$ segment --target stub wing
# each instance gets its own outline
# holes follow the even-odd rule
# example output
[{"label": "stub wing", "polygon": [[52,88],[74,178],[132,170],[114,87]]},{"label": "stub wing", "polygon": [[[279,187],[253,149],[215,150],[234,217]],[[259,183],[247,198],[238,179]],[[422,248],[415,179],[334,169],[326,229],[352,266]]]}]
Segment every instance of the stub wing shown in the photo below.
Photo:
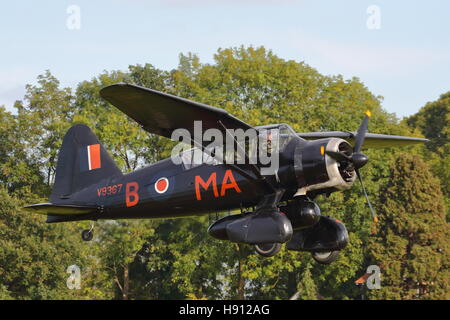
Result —
[{"label": "stub wing", "polygon": [[[375,148],[379,148],[398,147],[424,143],[429,141],[428,139],[415,137],[401,136],[380,134],[368,133],[365,136],[365,141],[362,149]],[[347,140],[352,143],[354,142],[354,137],[356,133],[352,132],[336,131],[332,131],[328,132],[319,132],[297,133],[298,136],[304,139],[308,140],[312,140],[325,138],[329,138],[333,137],[340,138]]]}]

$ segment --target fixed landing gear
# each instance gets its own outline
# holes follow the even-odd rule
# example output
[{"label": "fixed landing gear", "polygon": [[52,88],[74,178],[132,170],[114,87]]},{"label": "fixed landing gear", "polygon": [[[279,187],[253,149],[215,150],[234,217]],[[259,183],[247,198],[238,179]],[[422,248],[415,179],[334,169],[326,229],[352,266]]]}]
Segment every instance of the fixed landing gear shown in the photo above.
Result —
[{"label": "fixed landing gear", "polygon": [[337,251],[319,252],[312,252],[312,256],[314,260],[320,264],[326,264],[324,265],[330,264],[339,258],[339,251],[335,250]]},{"label": "fixed landing gear", "polygon": [[282,246],[281,243],[266,243],[264,244],[256,244],[255,246],[256,252],[260,255],[264,257],[271,257],[275,255],[280,251]]},{"label": "fixed landing gear", "polygon": [[81,234],[82,240],[87,241],[91,241],[93,239],[93,235],[94,223],[92,223],[90,229],[83,230]]}]

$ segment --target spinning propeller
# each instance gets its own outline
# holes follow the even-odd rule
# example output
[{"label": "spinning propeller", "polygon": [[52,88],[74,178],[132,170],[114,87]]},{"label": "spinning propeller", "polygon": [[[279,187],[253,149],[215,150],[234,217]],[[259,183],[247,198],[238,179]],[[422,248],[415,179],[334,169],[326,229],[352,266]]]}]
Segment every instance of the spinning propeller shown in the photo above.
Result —
[{"label": "spinning propeller", "polygon": [[366,155],[361,152],[362,146],[363,146],[366,134],[368,131],[368,122],[371,115],[371,111],[366,111],[365,116],[354,137],[355,141],[352,155],[350,156],[342,152],[326,151],[326,154],[337,161],[341,163],[347,163],[347,169],[354,169],[359,180],[361,184],[366,200],[371,212],[374,221],[378,222],[375,212],[368,197],[363,181],[361,174],[359,169],[366,165],[369,159]]}]

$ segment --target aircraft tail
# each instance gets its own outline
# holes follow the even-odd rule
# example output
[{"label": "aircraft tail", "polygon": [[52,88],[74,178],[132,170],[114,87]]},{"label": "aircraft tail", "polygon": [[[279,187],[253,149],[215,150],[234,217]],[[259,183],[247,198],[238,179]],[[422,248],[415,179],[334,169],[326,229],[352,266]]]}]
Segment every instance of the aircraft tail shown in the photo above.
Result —
[{"label": "aircraft tail", "polygon": [[64,199],[68,199],[74,193],[99,182],[101,180],[113,176],[122,175],[122,173],[104,148],[100,143],[94,133],[85,125],[81,124],[77,124],[70,128],[64,137],[62,145],[59,151],[55,180],[50,198],[50,202],[54,204],[61,203]]}]

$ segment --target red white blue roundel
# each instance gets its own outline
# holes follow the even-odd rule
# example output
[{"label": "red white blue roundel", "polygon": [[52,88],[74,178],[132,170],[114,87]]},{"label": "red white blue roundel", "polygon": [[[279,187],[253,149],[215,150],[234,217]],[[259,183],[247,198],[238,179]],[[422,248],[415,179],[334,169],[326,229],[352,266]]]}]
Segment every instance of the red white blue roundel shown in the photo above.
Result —
[{"label": "red white blue roundel", "polygon": [[169,180],[165,177],[161,177],[155,182],[154,187],[156,192],[160,194],[164,193],[168,190],[169,186]]}]

